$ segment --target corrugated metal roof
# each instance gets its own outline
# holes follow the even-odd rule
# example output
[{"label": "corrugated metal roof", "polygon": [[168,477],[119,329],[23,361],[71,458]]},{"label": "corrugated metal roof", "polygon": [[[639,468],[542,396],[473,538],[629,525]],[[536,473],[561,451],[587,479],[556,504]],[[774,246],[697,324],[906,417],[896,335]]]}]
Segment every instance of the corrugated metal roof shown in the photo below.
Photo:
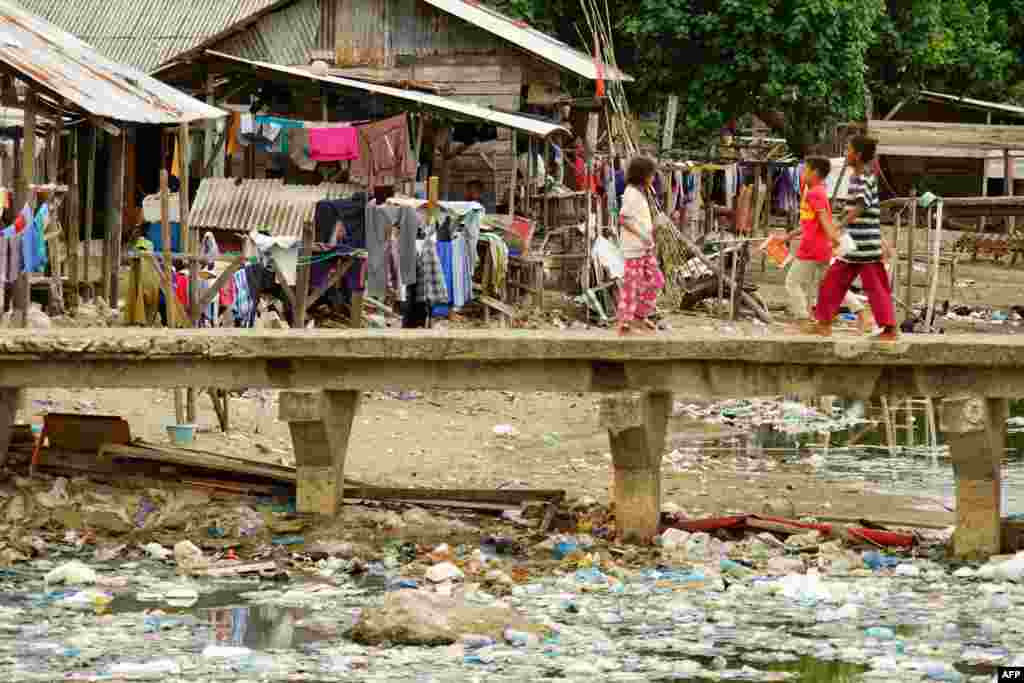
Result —
[{"label": "corrugated metal roof", "polygon": [[[335,76],[318,76],[307,70],[245,59],[235,56],[206,49],[203,55],[214,60],[246,65],[257,69],[292,77],[312,80],[355,90],[382,95],[418,104],[424,108],[437,110],[458,118],[489,122],[501,126],[523,131],[539,137],[546,137],[557,132],[569,133],[568,129],[558,124],[540,119],[492,109],[442,96]],[[169,64],[155,73],[174,68],[175,64]]]},{"label": "corrugated metal roof", "polygon": [[[592,56],[582,52],[555,38],[531,27],[524,22],[515,20],[476,1],[462,0],[423,0],[429,4],[502,38],[552,63],[591,80],[597,80],[599,76],[597,64]],[[632,77],[608,65],[603,65],[603,79],[633,81]]]},{"label": "corrugated metal roof", "polygon": [[[260,59],[274,63],[292,65],[308,63],[309,50],[317,44],[320,27],[320,7],[317,1],[295,3],[281,9],[264,13],[252,27],[215,43],[219,50],[251,59]],[[209,47],[214,47],[212,38]]]},{"label": "corrugated metal roof", "polygon": [[274,4],[279,0],[178,0],[174,3],[163,0],[18,0],[18,4],[87,42],[108,58],[147,72],[187,50],[191,49],[253,14]]},{"label": "corrugated metal roof", "polygon": [[86,112],[96,116],[124,122],[159,124],[168,124],[226,116],[225,112],[207,105],[137,70],[113,62],[73,36],[8,0],[0,0],[0,61],[39,86],[46,95],[62,97]]},{"label": "corrugated metal roof", "polygon": [[1024,107],[1008,104],[991,102],[946,94],[933,91],[922,90],[920,94],[926,98],[933,99],[999,113],[1004,113],[1024,117]]},{"label": "corrugated metal roof", "polygon": [[331,183],[316,185],[285,185],[281,179],[264,180],[254,179],[239,181],[228,178],[207,178],[202,181],[189,214],[191,227],[199,230],[214,229],[246,233],[256,230],[266,230],[275,236],[301,236],[304,224],[313,221],[316,203],[321,200],[346,196],[364,189],[354,185]]}]

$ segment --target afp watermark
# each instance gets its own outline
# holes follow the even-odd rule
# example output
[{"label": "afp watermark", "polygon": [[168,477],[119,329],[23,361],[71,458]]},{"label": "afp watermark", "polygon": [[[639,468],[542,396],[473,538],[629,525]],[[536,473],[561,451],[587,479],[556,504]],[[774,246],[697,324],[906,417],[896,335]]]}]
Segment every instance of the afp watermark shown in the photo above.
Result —
[{"label": "afp watermark", "polygon": [[999,667],[996,680],[1000,682],[1005,681],[1014,681],[1020,683],[1024,683],[1024,667]]}]

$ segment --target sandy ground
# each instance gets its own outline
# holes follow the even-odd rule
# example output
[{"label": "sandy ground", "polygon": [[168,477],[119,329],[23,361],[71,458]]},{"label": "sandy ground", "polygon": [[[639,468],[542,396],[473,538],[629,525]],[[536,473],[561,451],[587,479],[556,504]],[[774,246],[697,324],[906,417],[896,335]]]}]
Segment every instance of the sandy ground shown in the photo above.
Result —
[{"label": "sandy ground", "polygon": [[[513,485],[540,488],[565,488],[571,496],[590,496],[607,501],[610,466],[607,437],[597,424],[596,397],[583,395],[516,394],[495,391],[424,394],[412,396],[368,395],[358,416],[348,457],[347,476],[376,485],[481,488]],[[864,482],[829,483],[818,477],[812,465],[782,465],[767,455],[744,456],[725,453],[713,458],[703,480],[695,469],[679,472],[665,464],[664,497],[694,515],[763,511],[765,504],[785,495],[800,514],[859,516],[946,524],[954,520],[933,498],[878,495],[866,491]],[[200,397],[198,447],[236,456],[292,464],[292,451],[287,425],[278,421],[274,392],[252,392],[231,402],[232,432],[220,434],[209,398]],[[165,443],[165,426],[173,421],[173,399],[168,391],[95,390],[87,393],[35,390],[29,392],[31,414],[56,411],[120,415],[129,421],[135,436]],[[957,280],[972,283],[958,288],[954,303],[985,304],[1004,308],[1024,301],[1024,270],[982,261],[959,266]],[[759,259],[754,260],[754,274],[762,295],[772,308],[785,305],[784,274],[771,266],[762,274]],[[674,331],[696,326],[732,333],[754,333],[751,323],[728,323],[701,316],[680,314],[668,317]],[[668,450],[694,442],[706,428],[676,421],[673,425]],[[981,324],[966,328],[989,332],[1014,333],[1016,326]],[[495,425],[511,425],[516,431],[512,438],[495,435]],[[917,299],[924,298],[924,274],[917,274]]]}]

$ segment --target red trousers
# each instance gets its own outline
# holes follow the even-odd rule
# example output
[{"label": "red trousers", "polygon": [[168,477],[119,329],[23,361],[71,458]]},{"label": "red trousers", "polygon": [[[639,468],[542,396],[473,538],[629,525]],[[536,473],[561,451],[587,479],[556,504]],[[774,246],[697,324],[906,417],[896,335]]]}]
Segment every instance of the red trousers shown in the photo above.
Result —
[{"label": "red trousers", "polygon": [[859,275],[870,305],[872,314],[879,326],[886,327],[896,326],[895,314],[888,274],[882,262],[856,264],[836,260],[827,271],[821,284],[815,313],[818,322],[830,322],[836,317],[853,282]]}]

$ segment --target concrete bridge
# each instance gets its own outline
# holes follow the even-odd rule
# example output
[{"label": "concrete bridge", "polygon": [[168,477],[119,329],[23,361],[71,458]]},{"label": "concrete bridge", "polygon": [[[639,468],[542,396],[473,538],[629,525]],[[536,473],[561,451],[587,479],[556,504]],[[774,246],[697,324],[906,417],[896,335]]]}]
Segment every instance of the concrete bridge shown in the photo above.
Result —
[{"label": "concrete bridge", "polygon": [[649,538],[656,532],[660,503],[660,465],[672,395],[696,399],[788,394],[856,398],[916,396],[942,397],[941,427],[950,446],[956,474],[958,527],[954,550],[962,557],[993,555],[999,551],[1000,462],[1005,445],[1008,400],[1024,394],[1024,341],[1010,336],[959,335],[910,337],[893,345],[858,339],[767,336],[737,337],[682,332],[668,336],[622,339],[605,332],[456,331],[311,331],[88,329],[43,331],[23,330],[0,332],[0,452],[6,452],[20,389],[29,387],[96,388],[169,388],[183,386],[214,386],[225,389],[282,388],[281,419],[290,422],[298,465],[300,510],[335,515],[340,509],[346,453],[361,390],[484,390],[594,392],[609,395],[602,408],[612,447],[617,517],[620,531],[627,537]]}]

